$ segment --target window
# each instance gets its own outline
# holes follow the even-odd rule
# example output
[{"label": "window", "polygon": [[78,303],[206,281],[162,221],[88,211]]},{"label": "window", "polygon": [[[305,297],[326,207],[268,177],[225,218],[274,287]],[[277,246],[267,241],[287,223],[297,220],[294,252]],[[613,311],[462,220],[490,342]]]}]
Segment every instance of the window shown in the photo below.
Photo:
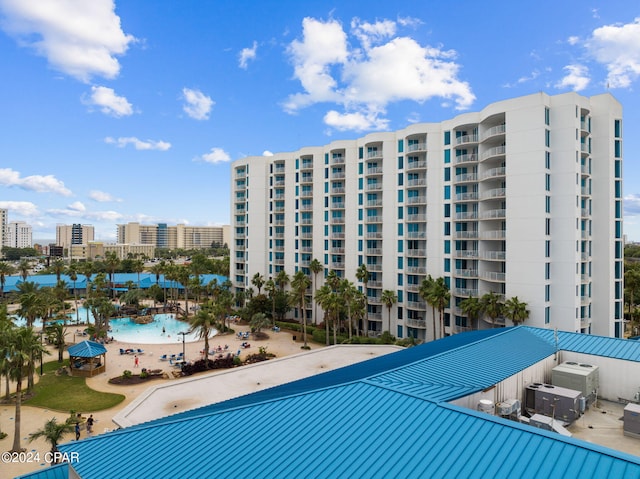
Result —
[{"label": "window", "polygon": [[451,168],[447,167],[445,168],[444,169],[444,181],[451,181],[450,174],[450,169]]},{"label": "window", "polygon": [[444,198],[445,200],[449,200],[451,197],[451,192],[450,194],[451,189],[450,186],[446,185],[444,188]]},{"label": "window", "polygon": [[549,196],[545,196],[545,209],[546,213],[550,213],[551,211],[551,197]]},{"label": "window", "polygon": [[551,243],[549,240],[546,240],[545,243],[545,257],[549,258],[550,257],[550,253]]},{"label": "window", "polygon": [[545,125],[550,125],[550,109],[547,107],[545,107],[545,113],[544,111],[545,117]]},{"label": "window", "polygon": [[451,136],[450,131],[445,131],[444,134],[444,145],[450,145],[451,143]]},{"label": "window", "polygon": [[398,176],[398,186],[403,186],[403,183],[404,177],[403,173],[399,173]]},{"label": "window", "polygon": [[398,140],[398,152],[401,153],[403,152],[403,143],[404,143],[402,139]]},{"label": "window", "polygon": [[550,218],[546,218],[545,221],[545,235],[549,236],[551,234],[550,232],[551,226],[551,222]]},{"label": "window", "polygon": [[621,124],[621,120],[617,119],[618,120],[614,120],[614,136],[617,138],[621,138],[621,132],[622,134],[621,128],[622,128]]},{"label": "window", "polygon": [[545,167],[546,169],[550,169],[550,157],[551,155],[549,151],[545,152]]},{"label": "window", "polygon": [[548,280],[550,279],[550,272],[551,264],[549,263],[545,263],[545,279]]},{"label": "window", "polygon": [[550,147],[550,132],[549,130],[545,130],[545,145],[546,147]]},{"label": "window", "polygon": [[445,149],[444,152],[444,162],[445,164],[449,164],[451,160],[450,157],[451,157],[449,149]]},{"label": "window", "polygon": [[550,191],[551,185],[550,187],[550,183],[551,179],[550,174],[545,174],[545,187],[546,191]]}]

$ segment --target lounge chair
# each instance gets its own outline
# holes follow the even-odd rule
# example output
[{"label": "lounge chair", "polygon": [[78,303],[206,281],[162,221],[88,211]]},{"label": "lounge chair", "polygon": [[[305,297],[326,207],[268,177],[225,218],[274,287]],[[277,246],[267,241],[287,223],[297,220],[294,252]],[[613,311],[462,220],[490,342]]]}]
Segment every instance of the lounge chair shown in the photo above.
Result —
[{"label": "lounge chair", "polygon": [[176,360],[177,358],[175,354],[171,354],[169,357],[170,361],[172,360]]},{"label": "lounge chair", "polygon": [[164,354],[160,356],[159,355],[159,360],[164,361],[166,361],[170,358],[166,355],[168,354]]},{"label": "lounge chair", "polygon": [[120,355],[122,355],[127,354],[125,350],[121,348],[118,350],[120,351]]},{"label": "lounge chair", "polygon": [[144,350],[143,350],[139,348],[137,350],[137,354],[140,354],[138,355],[144,354]]}]

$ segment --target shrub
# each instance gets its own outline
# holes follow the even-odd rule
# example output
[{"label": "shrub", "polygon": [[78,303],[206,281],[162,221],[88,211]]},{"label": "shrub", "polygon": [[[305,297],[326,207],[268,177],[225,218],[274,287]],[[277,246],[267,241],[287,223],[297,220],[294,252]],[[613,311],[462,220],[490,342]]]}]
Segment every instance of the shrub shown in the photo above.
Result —
[{"label": "shrub", "polygon": [[122,376],[123,378],[127,379],[131,378],[132,374],[132,371],[128,370],[124,370]]},{"label": "shrub", "polygon": [[147,371],[145,370],[141,371],[141,372],[139,376],[142,379],[146,379],[149,375]]}]

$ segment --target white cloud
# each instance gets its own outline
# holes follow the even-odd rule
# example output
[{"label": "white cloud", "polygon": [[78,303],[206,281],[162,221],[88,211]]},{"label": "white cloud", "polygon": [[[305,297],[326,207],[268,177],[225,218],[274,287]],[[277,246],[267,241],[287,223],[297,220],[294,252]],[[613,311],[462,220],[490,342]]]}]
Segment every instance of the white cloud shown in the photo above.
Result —
[{"label": "white cloud", "polygon": [[21,216],[34,217],[40,215],[37,207],[34,203],[30,202],[20,201],[0,201],[0,208],[9,210],[10,215],[15,214]]},{"label": "white cloud", "polygon": [[[388,122],[382,116],[390,102],[410,100],[420,103],[433,98],[440,98],[451,102],[460,110],[467,109],[475,99],[469,84],[458,79],[460,65],[455,62],[456,52],[438,47],[422,46],[410,37],[396,36],[397,24],[389,20],[368,23],[356,18],[351,22],[351,34],[355,41],[351,41],[340,23],[334,20],[322,21],[312,18],[304,18],[302,39],[291,42],[287,50],[294,67],[294,77],[299,80],[304,91],[289,96],[284,105],[285,110],[292,113],[310,105],[322,102],[329,102],[344,106],[344,113],[332,109],[324,117],[327,124],[333,128],[361,130],[387,128]],[[411,24],[407,20],[399,25]],[[359,43],[360,47],[353,47],[353,43]]]},{"label": "white cloud", "polygon": [[585,46],[591,55],[608,69],[607,83],[610,88],[628,88],[640,75],[640,17],[627,24],[605,25],[594,30],[590,39],[586,42]]},{"label": "white cloud", "polygon": [[265,150],[262,154],[262,156],[268,156],[266,157],[274,156],[273,152],[269,151],[270,150]]},{"label": "white cloud", "polygon": [[246,48],[242,49],[239,55],[239,68],[247,69],[249,61],[256,59],[257,47],[257,43],[255,40],[251,48]]},{"label": "white cloud", "polygon": [[183,88],[182,93],[186,104],[182,107],[189,117],[199,120],[204,120],[208,119],[212,107],[215,103],[210,97],[205,95],[201,91],[187,88]]},{"label": "white cloud", "polygon": [[195,158],[194,161],[201,161],[214,164],[232,161],[230,157],[223,149],[213,147],[209,153],[204,154],[199,157]]},{"label": "white cloud", "polygon": [[78,201],[72,203],[67,207],[71,210],[80,212],[84,212],[86,211],[86,207],[85,206],[82,202]]},{"label": "white cloud", "polygon": [[573,65],[568,65],[563,68],[567,73],[555,86],[560,89],[569,87],[575,91],[580,91],[587,87],[590,81],[590,77],[588,75],[588,67],[581,65],[575,64]]},{"label": "white cloud", "polygon": [[88,211],[79,205],[74,203],[63,209],[49,209],[46,213],[53,216],[59,216],[80,219],[84,221],[113,222],[121,220],[125,216],[115,211]]},{"label": "white cloud", "polygon": [[156,150],[165,151],[171,148],[171,144],[167,142],[163,141],[148,140],[144,141],[134,137],[120,137],[116,139],[107,136],[104,141],[109,144],[114,144],[121,148],[123,148],[129,144],[133,145],[136,150]]},{"label": "white cloud", "polygon": [[44,193],[55,193],[64,196],[71,196],[72,192],[65,187],[64,183],[56,178],[52,175],[34,175],[21,177],[20,172],[7,168],[0,168],[0,186],[17,187],[26,190]]},{"label": "white cloud", "polygon": [[101,86],[92,86],[91,91],[92,91],[91,95],[88,99],[84,99],[85,104],[99,107],[101,112],[110,116],[119,117],[128,116],[134,113],[132,106],[125,97],[119,96],[115,93],[113,89]]},{"label": "white cloud", "polygon": [[576,45],[579,41],[579,37],[575,36],[570,36],[567,40],[567,42],[571,45]]},{"label": "white cloud", "polygon": [[122,199],[117,198],[108,193],[102,191],[96,190],[92,190],[89,194],[89,198],[95,201],[100,202],[122,202]]},{"label": "white cloud", "polygon": [[20,45],[32,48],[39,55],[45,57],[53,68],[87,83],[93,76],[114,78],[119,74],[120,65],[116,57],[125,53],[130,43],[135,41],[134,37],[123,32],[121,28],[120,19],[115,13],[115,4],[113,0],[93,0],[89,1],[77,0],[0,0],[0,8],[5,16],[2,27],[7,33],[17,39]]},{"label": "white cloud", "polygon": [[360,112],[348,113],[340,113],[332,109],[331,111],[327,112],[324,118],[325,124],[340,131],[352,130],[354,131],[377,130],[387,129],[388,125],[388,121],[383,119],[378,118],[375,114],[368,116],[364,113]]},{"label": "white cloud", "polygon": [[625,195],[623,205],[624,203],[624,209],[625,221],[628,216],[640,216],[640,194],[636,193],[633,194]]}]

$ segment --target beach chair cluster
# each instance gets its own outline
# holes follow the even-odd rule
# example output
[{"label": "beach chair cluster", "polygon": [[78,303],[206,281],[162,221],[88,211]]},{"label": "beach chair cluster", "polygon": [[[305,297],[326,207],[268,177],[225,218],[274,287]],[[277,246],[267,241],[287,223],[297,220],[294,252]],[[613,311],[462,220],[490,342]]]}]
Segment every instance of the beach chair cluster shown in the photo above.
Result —
[{"label": "beach chair cluster", "polygon": [[143,350],[139,348],[129,348],[125,349],[121,348],[118,350],[120,351],[120,355],[140,355],[144,354],[144,350]]},{"label": "beach chair cluster", "polygon": [[239,340],[245,339],[249,339],[250,333],[251,332],[238,332],[236,335],[236,339],[241,339]]},{"label": "beach chair cluster", "polygon": [[250,347],[250,344],[249,343],[245,341],[246,342],[242,342],[240,346],[242,349],[246,349]]},{"label": "beach chair cluster", "polygon": [[159,360],[164,361],[171,361],[169,362],[176,361],[180,361],[178,360],[184,361],[184,355],[182,352],[178,354],[169,354],[171,355],[165,354],[159,356]]}]

